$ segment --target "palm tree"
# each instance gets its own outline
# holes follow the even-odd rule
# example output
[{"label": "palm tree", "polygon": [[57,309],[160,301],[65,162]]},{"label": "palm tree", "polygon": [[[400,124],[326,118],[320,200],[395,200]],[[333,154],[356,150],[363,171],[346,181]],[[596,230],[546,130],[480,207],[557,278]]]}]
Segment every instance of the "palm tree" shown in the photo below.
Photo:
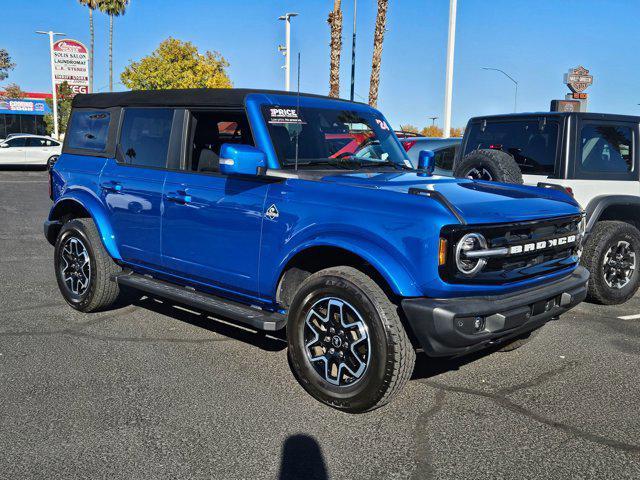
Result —
[{"label": "palm tree", "polygon": [[109,16],[110,21],[109,28],[109,87],[110,91],[113,91],[113,17],[123,15],[125,12],[129,2],[129,0],[98,0],[98,7],[101,11]]},{"label": "palm tree", "polygon": [[374,109],[377,105],[380,76],[380,67],[383,44],[386,22],[386,16],[388,5],[388,0],[377,0],[377,12],[374,36],[374,43],[371,75],[370,80],[369,103]]},{"label": "palm tree", "polygon": [[330,80],[329,78],[330,87],[329,96],[334,97],[339,97],[339,86],[340,64],[340,60],[342,44],[342,24],[343,18],[341,8],[341,0],[334,0],[334,4],[333,11],[330,13],[327,21],[330,26],[331,30],[330,57]]},{"label": "palm tree", "polygon": [[89,70],[89,82],[92,89],[93,87],[94,83],[94,77],[93,73],[94,69],[94,31],[93,16],[93,12],[98,6],[99,0],[79,0],[79,3],[89,8],[89,18],[90,40],[90,47]]}]

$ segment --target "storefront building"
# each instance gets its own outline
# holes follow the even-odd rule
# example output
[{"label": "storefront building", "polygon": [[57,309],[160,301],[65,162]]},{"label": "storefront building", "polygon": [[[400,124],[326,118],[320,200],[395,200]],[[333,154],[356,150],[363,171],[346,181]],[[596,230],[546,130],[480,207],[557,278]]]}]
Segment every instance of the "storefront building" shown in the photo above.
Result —
[{"label": "storefront building", "polygon": [[44,135],[48,134],[44,120],[44,116],[52,112],[46,102],[46,98],[51,98],[51,94],[41,93],[26,93],[25,98],[17,99],[0,99],[0,139],[6,138],[7,135],[14,133],[20,133]]}]

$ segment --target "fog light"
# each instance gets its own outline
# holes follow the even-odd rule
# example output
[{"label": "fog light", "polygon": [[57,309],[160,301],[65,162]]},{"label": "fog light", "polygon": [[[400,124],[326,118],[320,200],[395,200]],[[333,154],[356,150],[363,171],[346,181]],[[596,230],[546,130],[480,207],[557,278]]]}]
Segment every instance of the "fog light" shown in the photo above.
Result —
[{"label": "fog light", "polygon": [[485,321],[484,317],[479,316],[474,318],[474,329],[477,333],[485,329]]}]

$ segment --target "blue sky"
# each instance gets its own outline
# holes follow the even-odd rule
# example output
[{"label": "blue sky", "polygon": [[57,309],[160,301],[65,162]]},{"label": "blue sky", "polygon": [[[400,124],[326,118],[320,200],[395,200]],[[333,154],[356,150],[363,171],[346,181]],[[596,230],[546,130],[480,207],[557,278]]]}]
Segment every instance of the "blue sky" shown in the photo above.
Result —
[{"label": "blue sky", "polygon": [[[640,4],[637,0],[459,0],[454,81],[453,126],[463,126],[470,116],[508,112],[513,108],[513,84],[499,73],[481,70],[484,65],[506,70],[519,81],[519,111],[546,111],[552,98],[563,98],[567,90],[561,79],[568,68],[583,64],[595,77],[590,90],[589,110],[640,115],[640,94],[637,90],[638,59]],[[208,0],[133,0],[127,13],[115,21],[114,55],[115,83],[128,61],[146,55],[168,36],[191,41],[202,50],[219,50],[232,63],[229,72],[236,87],[280,88],[284,86],[283,59],[275,47],[284,41],[284,25],[276,19],[283,12],[299,12],[292,25],[292,53],[302,53],[302,91],[326,94],[328,90],[329,27],[325,21],[333,0],[234,0],[225,2]],[[379,107],[393,124],[408,123],[425,126],[430,116],[442,117],[449,0],[390,0],[382,66]],[[88,12],[75,0],[4,0],[0,47],[7,48],[18,65],[6,82],[16,82],[26,91],[51,91],[47,40],[33,31],[54,29],[88,44]],[[358,29],[356,99],[367,99],[376,0],[358,0]],[[95,90],[107,90],[108,17],[96,13]],[[348,98],[349,92],[353,0],[343,0],[344,19],[341,94]]]}]

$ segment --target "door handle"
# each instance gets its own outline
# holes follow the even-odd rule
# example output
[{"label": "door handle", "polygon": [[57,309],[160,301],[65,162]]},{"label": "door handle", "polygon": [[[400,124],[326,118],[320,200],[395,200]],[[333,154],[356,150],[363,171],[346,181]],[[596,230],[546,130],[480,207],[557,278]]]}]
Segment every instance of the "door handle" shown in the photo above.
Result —
[{"label": "door handle", "polygon": [[175,192],[167,193],[165,196],[166,199],[175,203],[182,204],[191,203],[192,199],[191,195],[186,194],[186,192],[180,191],[179,192]]},{"label": "door handle", "polygon": [[122,190],[122,186],[120,183],[111,181],[113,182],[108,182],[100,184],[101,189],[108,191],[115,192],[119,192]]}]

